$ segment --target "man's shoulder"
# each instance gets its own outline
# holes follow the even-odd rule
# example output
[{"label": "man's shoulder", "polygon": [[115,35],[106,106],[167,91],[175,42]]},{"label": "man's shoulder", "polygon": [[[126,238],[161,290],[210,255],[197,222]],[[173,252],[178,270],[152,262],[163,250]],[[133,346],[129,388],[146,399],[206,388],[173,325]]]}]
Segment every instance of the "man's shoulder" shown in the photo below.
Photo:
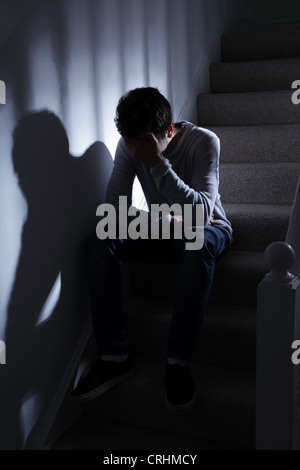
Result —
[{"label": "man's shoulder", "polygon": [[187,121],[185,121],[187,129],[189,129],[191,133],[197,134],[200,136],[207,137],[213,139],[218,138],[215,132],[207,128],[201,127],[197,125]]},{"label": "man's shoulder", "polygon": [[182,121],[182,125],[186,128],[185,136],[186,140],[190,140],[190,143],[200,144],[200,142],[204,142],[202,143],[209,142],[218,145],[219,143],[219,138],[216,134],[216,133],[209,129],[201,127],[188,121]]}]

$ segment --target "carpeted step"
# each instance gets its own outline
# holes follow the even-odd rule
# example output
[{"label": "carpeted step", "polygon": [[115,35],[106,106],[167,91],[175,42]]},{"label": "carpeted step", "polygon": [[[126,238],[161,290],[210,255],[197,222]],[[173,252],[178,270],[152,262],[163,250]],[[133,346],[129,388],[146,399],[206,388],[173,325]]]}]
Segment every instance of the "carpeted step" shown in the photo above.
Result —
[{"label": "carpeted step", "polygon": [[291,85],[300,75],[300,57],[298,58],[258,61],[213,63],[210,67],[210,92],[215,93],[255,92],[277,90],[291,90]]},{"label": "carpeted step", "polygon": [[300,29],[286,29],[288,30],[274,28],[274,30],[258,31],[239,34],[224,34],[221,39],[221,53],[222,61],[229,62],[259,60],[300,57]]},{"label": "carpeted step", "polygon": [[[109,420],[105,420],[99,417],[89,416],[83,416],[68,429],[54,444],[50,450],[86,451],[87,450],[107,451],[107,458],[115,451],[150,450],[162,451],[171,450],[216,450],[245,450],[242,448],[236,447],[205,440],[190,436],[184,436],[168,432],[161,431],[158,429],[150,429],[143,426],[138,426]],[[154,462],[154,458],[149,455],[150,463]],[[101,456],[99,456],[97,461],[101,464]],[[120,456],[118,453],[113,456]]]},{"label": "carpeted step", "polygon": [[[211,302],[208,306],[204,322],[200,346],[193,356],[193,362],[202,364],[251,370],[255,371],[256,351],[256,307],[216,304]],[[123,305],[130,351],[135,354],[151,355],[166,358],[167,343],[173,310],[174,303],[173,299],[158,298],[151,296],[131,296],[124,301]]]},{"label": "carpeted step", "polygon": [[254,204],[224,204],[224,208],[227,216],[231,222],[233,229],[234,237],[232,247],[235,250],[245,250],[264,251],[271,242],[278,241],[285,241],[291,210],[291,205],[276,205]]},{"label": "carpeted step", "polygon": [[191,371],[195,379],[198,391],[198,397],[195,406],[190,410],[184,413],[172,413],[166,408],[163,381],[165,369],[165,361],[144,356],[138,358],[134,356],[135,372],[130,378],[108,391],[101,397],[84,406],[86,414],[104,419],[111,419],[118,422],[136,425],[174,433],[185,436],[191,436],[231,445],[245,447],[250,449],[254,448],[255,418],[255,378],[253,373],[245,371],[226,368],[206,367],[195,364],[191,364]]},{"label": "carpeted step", "polygon": [[239,251],[231,249],[217,261],[213,285],[210,296],[211,301],[231,305],[231,304],[255,306],[257,301],[257,287],[263,278],[265,274],[269,271],[265,263],[264,253],[251,251]]},{"label": "carpeted step", "polygon": [[262,125],[293,124],[300,123],[300,105],[293,104],[292,99],[292,91],[267,91],[263,92],[243,93],[215,93],[211,94],[205,93],[197,95],[197,105],[198,125],[203,127],[220,126],[243,126]]},{"label": "carpeted step", "polygon": [[259,126],[209,127],[219,137],[221,146],[220,161],[225,163],[236,162],[243,163],[268,162],[272,163],[281,162],[300,162],[300,124],[291,124],[287,125]]},{"label": "carpeted step", "polygon": [[275,204],[288,205],[293,203],[294,198],[300,171],[300,165],[297,163],[224,163],[220,165],[220,177],[219,190],[223,203],[242,204]]},{"label": "carpeted step", "polygon": [[[264,254],[261,252],[256,252],[230,250],[217,261],[214,279],[211,294],[211,300],[220,303],[229,304],[256,305],[256,294],[257,286],[267,271],[264,259]],[[179,269],[179,263],[156,262],[156,263],[135,262],[133,263],[125,263],[124,270],[126,277],[130,276],[132,295],[161,297],[174,299],[177,287],[177,276]]]}]

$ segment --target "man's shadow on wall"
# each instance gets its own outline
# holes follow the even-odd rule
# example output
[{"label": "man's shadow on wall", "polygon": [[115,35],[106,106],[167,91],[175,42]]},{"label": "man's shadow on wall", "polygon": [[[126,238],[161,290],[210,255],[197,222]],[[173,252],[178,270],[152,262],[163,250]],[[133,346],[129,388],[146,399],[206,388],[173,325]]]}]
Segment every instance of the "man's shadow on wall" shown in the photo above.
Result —
[{"label": "man's shadow on wall", "polygon": [[[0,395],[7,404],[5,423],[4,449],[19,448],[31,446],[36,438],[34,429],[38,430],[40,416],[46,416],[57,390],[57,385],[65,373],[71,353],[77,345],[79,335],[86,324],[89,308],[88,286],[85,256],[85,242],[87,235],[96,228],[96,207],[104,202],[106,190],[113,163],[112,157],[104,144],[96,141],[81,157],[70,156],[68,138],[60,119],[49,111],[28,113],[18,123],[13,136],[13,166],[28,205],[27,218],[23,227],[19,259],[8,307],[6,335],[7,361],[5,368],[5,382],[1,386]],[[53,384],[53,375],[58,380]]]}]

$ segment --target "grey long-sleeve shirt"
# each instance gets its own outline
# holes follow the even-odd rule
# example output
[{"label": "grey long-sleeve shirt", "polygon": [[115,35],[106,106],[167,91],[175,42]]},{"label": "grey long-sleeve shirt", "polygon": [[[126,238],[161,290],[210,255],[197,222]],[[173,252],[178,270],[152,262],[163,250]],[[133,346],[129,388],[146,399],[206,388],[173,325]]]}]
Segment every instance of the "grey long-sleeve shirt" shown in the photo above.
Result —
[{"label": "grey long-sleeve shirt", "polygon": [[203,204],[204,212],[204,225],[208,224],[213,212],[214,216],[213,225],[221,229],[227,233],[232,240],[232,228],[223,208],[218,191],[219,183],[219,162],[220,146],[218,137],[211,131],[194,125],[186,121],[175,124],[185,128],[185,130],[170,154],[153,167],[149,167],[141,162],[133,158],[126,146],[124,140],[120,138],[116,151],[114,166],[107,190],[106,202],[112,204],[117,207],[119,200],[119,196],[126,196],[129,206],[132,200],[132,188],[135,176],[137,176],[141,184],[149,210],[151,209],[151,204],[161,204],[166,203],[170,205],[177,203],[181,205],[186,204]]}]

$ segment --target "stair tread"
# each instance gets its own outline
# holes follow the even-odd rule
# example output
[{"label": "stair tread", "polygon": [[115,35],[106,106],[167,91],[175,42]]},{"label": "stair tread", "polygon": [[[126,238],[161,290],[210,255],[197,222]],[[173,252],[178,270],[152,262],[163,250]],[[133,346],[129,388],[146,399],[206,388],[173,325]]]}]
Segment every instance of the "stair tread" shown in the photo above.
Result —
[{"label": "stair tread", "polygon": [[262,161],[275,162],[279,161],[286,162],[300,161],[299,146],[300,148],[300,124],[284,124],[280,125],[224,126],[208,126],[220,138],[221,146],[221,153],[220,158],[221,162],[229,162],[233,161],[240,162],[258,162]]},{"label": "stair tread", "polygon": [[188,437],[158,430],[149,429],[141,426],[126,424],[114,421],[105,420],[92,416],[83,416],[54,443],[51,450],[105,450],[109,451],[134,450],[188,450],[192,449],[199,450],[243,450],[243,448],[239,448],[220,443],[203,440],[188,435]]},{"label": "stair tread", "polygon": [[232,247],[237,250],[248,250],[252,249],[258,251],[264,251],[268,245],[275,241],[284,241],[286,237],[292,205],[252,204],[227,204],[223,204],[227,216],[232,225],[234,237]]},{"label": "stair tread", "polygon": [[[239,250],[229,250],[222,259],[222,263],[224,260],[228,260],[229,256],[240,259],[242,264],[244,257],[246,264],[250,263],[257,264],[260,266],[263,260],[263,254],[258,251],[249,251],[247,252]],[[149,270],[153,269],[159,272],[159,268],[165,266],[169,267],[170,271],[174,271],[174,265],[178,265],[178,263],[175,259],[174,261],[159,261],[155,262],[155,266],[153,266],[151,262],[144,261],[140,261],[124,262],[124,264],[128,264],[132,266],[145,266],[145,265],[149,266]],[[252,263],[251,261],[252,258]]]},{"label": "stair tread", "polygon": [[231,304],[256,305],[257,297],[257,287],[262,280],[265,274],[269,271],[266,265],[263,252],[249,251],[245,251],[230,249],[222,258],[217,261],[212,289],[210,296],[211,300],[222,299],[224,303]]},{"label": "stair tread", "polygon": [[[264,254],[258,251],[236,250],[230,249],[225,255],[218,259],[211,294],[211,300],[223,299],[224,304],[231,304],[256,305],[256,290],[258,284],[266,273],[268,271],[264,261]],[[179,263],[175,261],[173,263],[163,262],[149,263],[138,261],[124,265],[124,272],[127,277],[129,272],[125,270],[129,266],[132,294],[147,295],[149,294],[164,297],[170,297],[174,298],[176,292],[177,276],[179,268]],[[228,289],[228,284],[235,287]],[[154,285],[153,279],[156,280]]]},{"label": "stair tread", "polygon": [[277,28],[275,24],[275,27],[260,31],[251,31],[239,33],[227,33],[222,35],[221,42],[221,55],[223,61],[260,60],[265,59],[295,57],[300,57],[300,32],[299,27],[286,29]]},{"label": "stair tread", "polygon": [[265,271],[266,267],[263,253],[256,251],[248,251],[234,250],[232,249],[227,252],[225,256],[221,258],[218,262],[218,270],[221,265],[227,266],[232,264],[233,266],[237,266],[242,269],[249,270],[249,271],[253,269],[256,271],[260,270],[261,271]]},{"label": "stair tread", "polygon": [[219,190],[223,203],[259,204],[257,203],[280,205],[292,205],[294,200],[295,194],[300,173],[300,165],[297,163],[274,163],[273,165],[269,163],[257,163],[253,164],[249,163],[238,164],[235,162],[231,163],[224,163],[220,164],[220,175]]},{"label": "stair tread", "polygon": [[290,215],[291,209],[291,205],[285,204],[280,204],[276,205],[270,204],[242,204],[228,203],[224,203],[224,208],[232,213],[242,213],[256,214],[263,215],[272,213],[272,214],[280,216],[285,216]]},{"label": "stair tread", "polygon": [[[254,270],[255,272],[259,271],[264,272],[266,268],[263,253],[259,251],[234,250],[230,249],[227,253],[218,260],[218,271],[222,265],[228,269],[232,264],[232,268],[237,267],[241,270],[250,271]],[[176,261],[173,262],[157,261],[154,266],[150,263],[142,261],[136,261],[128,263],[132,267],[131,273],[137,271],[141,274],[144,273],[151,272],[151,279],[154,271],[159,275],[163,270],[169,273],[170,277],[176,276],[176,268],[179,268],[179,263]],[[142,268],[147,265],[147,270]]]},{"label": "stair tread", "polygon": [[243,169],[250,169],[254,168],[261,169],[268,169],[272,168],[276,169],[293,170],[299,170],[300,168],[300,162],[222,162],[219,164],[226,168],[235,168],[237,167]]},{"label": "stair tread", "polygon": [[[159,323],[161,328],[170,324],[174,306],[174,299],[157,297],[147,295],[141,296],[136,295],[134,296],[128,296],[123,302],[123,306],[127,322],[131,323],[131,327],[135,325],[136,331],[145,334],[149,332],[141,329],[143,325],[145,326],[149,324],[150,329],[153,324],[153,330],[157,329]],[[233,328],[248,331],[254,331],[256,327],[256,307],[245,305],[224,305],[219,303],[209,302],[205,317],[205,329],[217,326],[226,330]],[[144,308],[141,314],[141,304]],[[169,334],[166,327],[166,335]]]},{"label": "stair tread", "polygon": [[293,89],[287,90],[272,90],[256,91],[242,92],[234,93],[236,92],[228,93],[210,93],[212,92],[199,93],[198,96],[203,97],[210,97],[217,100],[224,98],[225,99],[231,98],[233,99],[235,98],[246,97],[250,100],[254,98],[261,98],[284,97],[292,95]]},{"label": "stair tread", "polygon": [[259,125],[239,126],[238,129],[237,128],[237,126],[212,126],[209,128],[213,130],[213,131],[217,130],[226,132],[230,132],[230,130],[234,131],[234,130],[238,130],[238,132],[247,132],[250,130],[255,130],[259,132],[260,133],[266,131],[272,131],[277,132],[281,130],[285,130],[294,129],[295,131],[299,131],[300,125],[300,124],[294,123],[290,123],[292,124],[268,125],[267,124],[263,126]]},{"label": "stair tread", "polygon": [[110,390],[97,400],[85,405],[85,412],[89,415],[97,416],[127,423],[173,432],[180,435],[191,436],[243,446],[251,448],[254,444],[255,410],[255,373],[247,371],[216,367],[209,367],[191,363],[191,369],[198,391],[198,396],[195,406],[185,413],[172,413],[165,407],[163,381],[165,364],[163,359],[144,356],[134,356],[135,373],[125,381]]},{"label": "stair tread", "polygon": [[[167,298],[161,298],[160,296],[140,295],[130,295],[123,300],[124,309],[126,314],[132,312],[132,309],[136,304],[143,303],[143,311],[141,315],[141,311],[135,313],[135,314],[145,318],[151,316],[153,320],[157,317],[167,317],[171,316],[173,308],[173,299]],[[212,303],[208,305],[208,310],[210,318],[217,316],[218,317],[226,318],[226,320],[230,319],[233,313],[238,318],[241,311],[252,316],[256,310],[253,306],[227,305],[216,303]],[[243,321],[241,325],[242,328],[246,326]]]},{"label": "stair tread", "polygon": [[[205,315],[200,344],[193,356],[193,361],[209,365],[216,365],[254,370],[255,366],[256,320],[256,307],[230,304],[221,304],[217,302],[209,301]],[[147,354],[150,349],[155,356],[165,357],[172,316],[174,307],[174,299],[157,297],[149,295],[139,296],[128,296],[123,302],[123,306],[126,322],[127,335],[131,352]],[[218,344],[218,351],[214,345]],[[222,355],[217,352],[221,349]]]},{"label": "stair tread", "polygon": [[218,126],[260,125],[289,124],[300,123],[300,107],[292,103],[292,91],[277,90],[279,91],[248,92],[242,93],[202,93],[197,95],[197,103],[198,125],[205,127]]},{"label": "stair tread", "polygon": [[210,64],[210,78],[211,92],[216,93],[244,92],[280,90],[290,90],[292,82],[299,76],[300,68],[300,58],[283,58],[285,59],[262,60],[254,61],[232,62],[223,62]]}]

